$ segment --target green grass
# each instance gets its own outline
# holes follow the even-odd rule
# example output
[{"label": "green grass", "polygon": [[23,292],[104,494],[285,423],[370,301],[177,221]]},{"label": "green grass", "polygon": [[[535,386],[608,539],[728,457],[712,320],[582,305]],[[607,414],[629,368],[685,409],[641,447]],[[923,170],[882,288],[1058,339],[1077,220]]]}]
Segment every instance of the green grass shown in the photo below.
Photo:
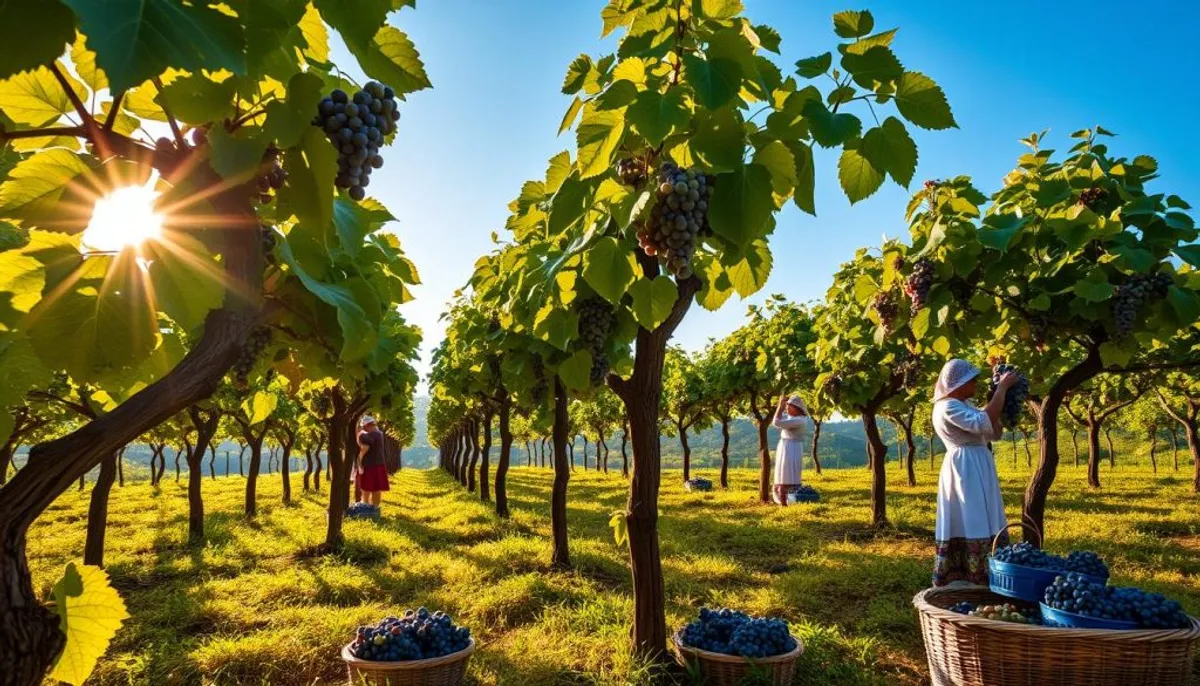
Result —
[{"label": "green grass", "polygon": [[[279,504],[280,482],[274,475],[260,480],[260,517],[252,523],[242,518],[243,478],[205,479],[208,543],[197,548],[186,545],[186,488],[169,480],[158,492],[143,483],[114,489],[109,518],[107,568],[133,614],[92,679],[100,684],[304,684],[345,682],[338,651],[356,626],[419,604],[448,611],[472,629],[482,644],[470,667],[471,684],[637,684],[651,682],[653,671],[631,659],[627,646],[632,600],[624,551],[613,544],[608,518],[624,504],[626,482],[617,474],[578,471],[571,480],[569,510],[573,572],[549,571],[549,471],[517,468],[510,473],[511,520],[503,521],[442,473],[406,471],[394,476],[382,524],[348,522],[346,550],[338,557],[310,557],[302,552],[324,538],[324,495],[299,494],[291,507]],[[882,533],[869,531],[868,473],[861,469],[806,473],[824,502],[781,509],[757,505],[755,472],[736,470],[730,491],[696,495],[682,490],[678,471],[664,474],[660,525],[669,625],[673,630],[691,619],[702,605],[729,606],[787,618],[805,643],[798,684],[928,684],[923,650],[911,597],[929,584],[936,477],[927,463],[920,463],[917,487],[901,486],[902,473],[890,464],[888,508],[894,528]],[[1136,584],[1179,598],[1192,614],[1200,611],[1200,501],[1189,493],[1188,473],[1152,475],[1140,467],[1103,468],[1104,490],[1088,492],[1083,469],[1067,465],[1051,495],[1047,524],[1052,549],[1093,548],[1110,561],[1116,583]],[[47,593],[66,562],[82,555],[87,495],[70,491],[39,520],[30,535],[29,553],[38,592]],[[1003,488],[1010,515],[1017,512],[1028,471],[1001,457]]]}]

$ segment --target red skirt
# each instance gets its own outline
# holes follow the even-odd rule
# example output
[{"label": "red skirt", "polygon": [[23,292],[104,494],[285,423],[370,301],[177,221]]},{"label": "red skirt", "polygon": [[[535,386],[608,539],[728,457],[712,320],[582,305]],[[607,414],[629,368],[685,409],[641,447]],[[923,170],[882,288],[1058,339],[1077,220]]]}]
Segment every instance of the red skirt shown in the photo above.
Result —
[{"label": "red skirt", "polygon": [[357,484],[360,489],[365,492],[378,492],[390,490],[388,475],[387,470],[385,465],[365,466],[357,477]]}]

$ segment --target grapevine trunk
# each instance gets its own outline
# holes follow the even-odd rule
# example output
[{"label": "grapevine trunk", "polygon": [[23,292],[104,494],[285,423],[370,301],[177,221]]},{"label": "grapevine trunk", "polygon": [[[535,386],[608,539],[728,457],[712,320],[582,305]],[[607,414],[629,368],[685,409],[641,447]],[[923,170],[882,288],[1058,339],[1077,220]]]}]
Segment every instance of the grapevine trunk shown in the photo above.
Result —
[{"label": "grapevine trunk", "polygon": [[691,452],[687,437],[687,426],[681,422],[677,422],[677,426],[683,455],[683,477],[684,483],[690,479],[690,462]]},{"label": "grapevine trunk", "polygon": [[84,564],[103,567],[109,496],[115,479],[117,454],[115,453],[102,461],[98,477],[90,497],[85,544]]},{"label": "grapevine trunk", "polygon": [[490,452],[492,440],[492,415],[490,412],[485,415],[483,426],[483,432],[480,461],[479,470],[479,494],[481,502],[486,502],[490,501],[489,481],[489,468]]},{"label": "grapevine trunk", "polygon": [[819,457],[819,444],[823,422],[824,421],[814,420],[814,431],[811,448],[813,461],[815,470],[818,475],[822,474],[822,469]]},{"label": "grapevine trunk", "polygon": [[[508,517],[509,513],[507,501],[507,475],[510,463],[513,439],[511,428],[511,403],[505,392],[499,404],[499,426],[500,450],[495,479],[495,505],[497,514],[502,517]],[[528,457],[528,442],[526,443]]]},{"label": "grapevine trunk", "polygon": [[758,439],[760,459],[759,497],[761,503],[766,504],[771,502],[769,493],[771,473],[771,457],[768,445],[768,428],[770,424],[770,415],[757,418]]},{"label": "grapevine trunk", "polygon": [[723,490],[728,488],[729,447],[730,441],[729,422],[730,424],[730,417],[723,417],[721,422],[722,432],[721,466],[720,473],[720,486]]},{"label": "grapevine trunk", "polygon": [[569,568],[571,564],[568,544],[566,500],[570,471],[567,452],[568,430],[568,397],[566,388],[560,378],[556,377],[555,382],[554,411],[552,432],[553,436],[553,462],[554,474],[551,503],[552,545],[552,566],[559,568]]},{"label": "grapevine trunk", "polygon": [[872,525],[878,527],[886,526],[888,522],[886,508],[886,460],[887,446],[882,439],[878,425],[876,413],[869,408],[865,408],[862,413],[862,420],[866,434],[870,459],[870,467],[872,474],[871,494],[872,506]]}]

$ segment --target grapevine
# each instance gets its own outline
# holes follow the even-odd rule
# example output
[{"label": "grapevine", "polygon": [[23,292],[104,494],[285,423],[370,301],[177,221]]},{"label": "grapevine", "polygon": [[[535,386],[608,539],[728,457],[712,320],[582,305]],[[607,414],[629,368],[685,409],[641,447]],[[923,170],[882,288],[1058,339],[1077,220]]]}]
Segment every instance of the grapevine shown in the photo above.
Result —
[{"label": "grapevine", "polygon": [[622,183],[626,185],[637,187],[644,183],[647,177],[647,169],[644,160],[637,158],[625,158],[618,161],[616,167],[617,174]]},{"label": "grapevine", "polygon": [[257,180],[257,188],[259,195],[259,199],[262,204],[268,204],[273,200],[275,191],[281,189],[286,181],[288,175],[286,171],[281,165],[279,159],[279,150],[271,145],[264,153],[259,176]]},{"label": "grapevine", "polygon": [[904,286],[905,293],[911,300],[910,310],[913,316],[928,303],[928,296],[933,283],[934,275],[934,264],[928,258],[920,258],[913,265],[913,270],[906,280]]},{"label": "grapevine", "polygon": [[1018,382],[1009,388],[1005,397],[1002,413],[1002,424],[1007,428],[1014,428],[1019,421],[1024,404],[1029,394],[1029,383],[1027,377],[1013,366],[1001,363],[994,366],[991,381],[991,389],[989,393],[989,398],[995,393],[1000,379],[1004,374],[1011,371],[1018,375]]},{"label": "grapevine", "polygon": [[243,388],[247,385],[249,376],[258,358],[271,342],[271,330],[266,327],[258,327],[249,334],[232,369],[236,384]]},{"label": "grapevine", "polygon": [[580,340],[592,356],[592,367],[590,375],[591,384],[595,386],[603,383],[609,371],[609,360],[603,351],[616,320],[612,306],[601,297],[589,297],[581,300],[576,307],[579,317],[579,332]]},{"label": "grapevine", "polygon": [[885,331],[889,332],[893,330],[894,323],[899,311],[898,306],[891,292],[887,291],[882,291],[875,294],[871,306],[876,312]]},{"label": "grapevine", "polygon": [[1158,299],[1165,298],[1173,281],[1171,275],[1161,272],[1151,275],[1133,274],[1125,283],[1117,287],[1112,299],[1113,314],[1115,322],[1115,339],[1120,340],[1127,338],[1132,332],[1136,324],[1138,312],[1143,304],[1151,298]]},{"label": "grapevine", "polygon": [[656,256],[665,264],[669,272],[679,280],[686,280],[693,275],[691,260],[700,238],[711,235],[711,229],[708,224],[708,205],[712,192],[713,178],[695,168],[683,169],[668,160],[660,168],[656,202],[647,225],[638,234],[639,245],[648,256]]},{"label": "grapevine", "polygon": [[922,362],[920,357],[913,353],[909,352],[901,359],[897,365],[895,373],[900,380],[904,388],[910,390],[917,388],[921,381],[922,371]]},{"label": "grapevine", "polygon": [[312,121],[313,125],[322,128],[338,151],[338,173],[334,183],[340,188],[348,188],[350,197],[356,200],[363,200],[373,170],[382,167],[383,159],[379,149],[385,137],[395,131],[400,115],[393,88],[372,81],[349,97],[344,90],[336,89],[318,103],[318,112]]}]

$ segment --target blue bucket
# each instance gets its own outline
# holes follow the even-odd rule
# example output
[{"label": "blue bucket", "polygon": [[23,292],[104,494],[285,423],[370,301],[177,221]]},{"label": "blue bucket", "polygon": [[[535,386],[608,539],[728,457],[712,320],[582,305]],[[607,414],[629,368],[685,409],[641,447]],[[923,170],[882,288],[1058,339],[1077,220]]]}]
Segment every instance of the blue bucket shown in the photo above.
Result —
[{"label": "blue bucket", "polygon": [[1052,608],[1044,603],[1039,603],[1044,625],[1071,628],[1121,630],[1130,630],[1138,628],[1138,623],[1134,622],[1104,619],[1069,612]]}]

